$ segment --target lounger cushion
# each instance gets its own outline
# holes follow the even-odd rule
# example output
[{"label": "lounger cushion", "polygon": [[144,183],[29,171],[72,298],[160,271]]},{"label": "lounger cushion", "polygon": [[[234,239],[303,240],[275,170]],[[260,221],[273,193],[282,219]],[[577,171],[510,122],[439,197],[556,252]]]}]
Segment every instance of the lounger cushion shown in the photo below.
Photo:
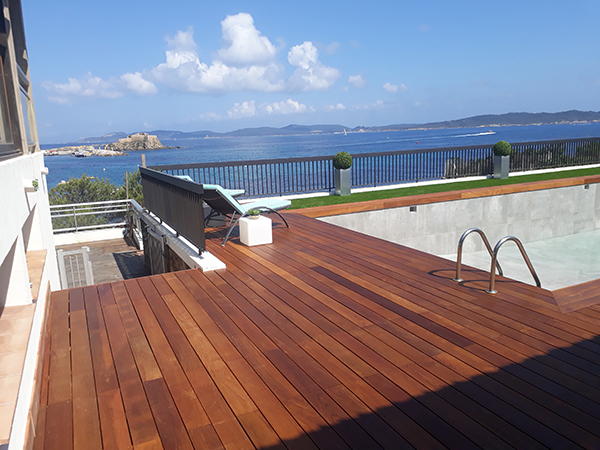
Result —
[{"label": "lounger cushion", "polygon": [[264,199],[257,201],[249,203],[245,203],[241,205],[245,212],[252,209],[256,209],[260,210],[263,209],[267,209],[278,210],[287,208],[291,206],[291,201],[285,199],[277,198],[272,198],[268,199]]},{"label": "lounger cushion", "polygon": [[[218,185],[208,184],[203,184],[204,189],[214,189],[212,190],[220,189],[228,194],[233,197],[239,196],[245,193],[245,189],[225,189]],[[188,181],[196,183],[194,179],[187,175],[175,175],[175,177]]]},{"label": "lounger cushion", "polygon": [[242,195],[246,192],[245,191],[244,189],[227,189],[220,187],[222,186],[211,184],[203,184],[204,189],[214,189],[212,190],[220,189],[228,194],[233,197]]}]

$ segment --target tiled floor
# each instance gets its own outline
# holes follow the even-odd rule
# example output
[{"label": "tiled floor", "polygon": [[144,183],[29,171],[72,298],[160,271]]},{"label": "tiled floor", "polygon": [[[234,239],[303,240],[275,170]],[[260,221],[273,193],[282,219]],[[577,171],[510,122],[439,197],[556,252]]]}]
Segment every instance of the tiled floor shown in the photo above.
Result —
[{"label": "tiled floor", "polygon": [[7,307],[0,310],[0,446],[8,442],[21,376],[22,369],[29,337],[31,325],[36,304],[31,305]]}]

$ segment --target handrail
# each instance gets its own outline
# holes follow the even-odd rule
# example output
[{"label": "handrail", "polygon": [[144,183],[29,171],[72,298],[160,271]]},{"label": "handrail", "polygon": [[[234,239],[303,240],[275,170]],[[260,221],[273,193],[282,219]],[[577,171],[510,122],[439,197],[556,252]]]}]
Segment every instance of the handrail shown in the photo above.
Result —
[{"label": "handrail", "polygon": [[[459,240],[457,252],[456,276],[452,281],[460,282],[464,281],[461,277],[462,250],[464,242],[467,236],[474,232],[478,233],[482,239],[490,255],[493,260],[492,250],[491,246],[484,232],[478,228],[474,227],[465,231]],[[503,275],[502,269],[498,261],[496,259],[496,263],[491,266],[493,270],[494,265],[498,268],[499,275]]]},{"label": "handrail", "polygon": [[497,256],[500,248],[504,243],[508,241],[512,241],[516,243],[536,283],[536,287],[541,287],[541,283],[525,250],[523,245],[519,239],[513,236],[506,236],[499,240],[494,249],[492,257],[492,263],[490,271],[490,288],[485,292],[492,294],[496,294],[497,292],[495,289],[495,271],[493,270],[494,266],[497,261]]}]

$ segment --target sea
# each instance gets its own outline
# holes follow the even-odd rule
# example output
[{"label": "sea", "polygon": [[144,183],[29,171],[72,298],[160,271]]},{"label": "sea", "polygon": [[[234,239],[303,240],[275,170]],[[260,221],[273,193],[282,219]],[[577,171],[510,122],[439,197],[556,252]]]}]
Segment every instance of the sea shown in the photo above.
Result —
[{"label": "sea", "polygon": [[[45,156],[45,165],[49,170],[47,177],[48,186],[52,187],[73,177],[78,178],[84,174],[109,180],[116,185],[123,184],[125,171],[133,172],[142,164],[141,155],[145,155],[147,165],[182,164],[269,159],[280,159],[315,156],[331,156],[340,151],[346,151],[351,154],[494,144],[501,139],[512,143],[581,138],[600,137],[600,123],[583,124],[563,124],[474,128],[416,130],[338,134],[244,137],[203,138],[191,140],[161,140],[164,145],[178,148],[131,152],[126,156],[77,158],[70,156]],[[55,148],[74,144],[63,144],[41,145],[42,149]]]}]

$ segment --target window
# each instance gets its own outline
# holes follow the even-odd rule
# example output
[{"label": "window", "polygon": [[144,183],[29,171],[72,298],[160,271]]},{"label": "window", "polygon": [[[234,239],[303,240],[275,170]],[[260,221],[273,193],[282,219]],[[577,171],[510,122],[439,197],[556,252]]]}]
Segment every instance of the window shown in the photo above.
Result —
[{"label": "window", "polygon": [[[10,7],[4,9],[5,14],[0,15],[0,160],[11,158],[38,150],[37,135],[30,85],[28,77],[28,66],[21,7],[19,0],[8,0]],[[10,11],[10,20],[5,17],[6,11]]]}]

